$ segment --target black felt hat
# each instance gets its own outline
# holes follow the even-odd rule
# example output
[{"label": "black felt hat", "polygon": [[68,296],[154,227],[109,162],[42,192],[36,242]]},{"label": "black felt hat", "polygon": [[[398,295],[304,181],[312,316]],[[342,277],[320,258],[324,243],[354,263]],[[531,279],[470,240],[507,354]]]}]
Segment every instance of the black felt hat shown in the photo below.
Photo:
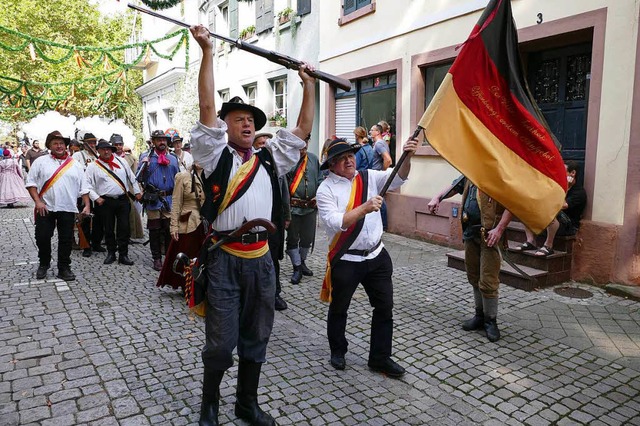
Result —
[{"label": "black felt hat", "polygon": [[151,134],[150,138],[153,139],[162,138],[166,140],[167,142],[171,141],[171,136],[165,134],[164,131],[160,130],[154,130]]},{"label": "black felt hat", "polygon": [[327,149],[327,158],[322,164],[320,168],[324,170],[328,169],[330,164],[331,160],[336,157],[347,152],[356,152],[361,148],[361,144],[350,144],[347,140],[342,138],[332,140]]},{"label": "black felt hat", "polygon": [[117,149],[114,145],[103,139],[100,139],[96,147],[96,149],[104,149],[104,148],[113,150],[111,151],[116,153]]},{"label": "black felt hat", "polygon": [[115,145],[116,144],[124,144],[123,138],[121,135],[117,134],[112,134],[109,142]]},{"label": "black felt hat", "polygon": [[254,119],[255,130],[257,131],[261,129],[266,124],[267,120],[265,113],[263,111],[256,107],[245,103],[241,98],[236,96],[231,99],[227,102],[223,103],[222,107],[219,112],[220,119],[224,120],[225,116],[230,112],[236,110],[241,110],[249,112],[253,115]]}]

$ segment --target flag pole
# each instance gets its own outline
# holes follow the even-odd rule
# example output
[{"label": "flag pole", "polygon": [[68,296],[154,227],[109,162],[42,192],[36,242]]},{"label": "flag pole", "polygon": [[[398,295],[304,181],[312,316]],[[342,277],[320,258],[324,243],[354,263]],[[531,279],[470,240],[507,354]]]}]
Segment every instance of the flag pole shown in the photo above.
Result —
[{"label": "flag pole", "polygon": [[[403,153],[393,169],[385,184],[379,194],[383,198],[388,189],[398,172],[400,167],[405,160],[408,154],[408,151],[403,151]],[[413,134],[409,140],[415,139],[419,136],[420,132],[424,130],[424,128],[418,125]]]}]

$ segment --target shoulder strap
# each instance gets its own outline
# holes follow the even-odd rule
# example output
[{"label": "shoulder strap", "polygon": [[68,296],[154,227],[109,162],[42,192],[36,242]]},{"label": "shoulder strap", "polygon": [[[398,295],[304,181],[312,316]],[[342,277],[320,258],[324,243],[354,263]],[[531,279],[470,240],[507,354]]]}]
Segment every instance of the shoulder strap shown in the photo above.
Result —
[{"label": "shoulder strap", "polygon": [[[103,165],[101,161],[95,161],[95,164],[108,174],[112,179],[116,181],[123,190],[130,198],[134,199],[135,197],[131,193],[126,186],[122,181],[114,172]],[[126,169],[125,172],[126,174]]]}]

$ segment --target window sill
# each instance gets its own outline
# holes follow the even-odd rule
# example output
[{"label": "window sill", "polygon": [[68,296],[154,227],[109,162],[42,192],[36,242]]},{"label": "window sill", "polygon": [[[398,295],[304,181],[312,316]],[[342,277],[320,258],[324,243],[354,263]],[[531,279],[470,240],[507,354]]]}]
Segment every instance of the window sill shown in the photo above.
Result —
[{"label": "window sill", "polygon": [[358,19],[369,14],[374,13],[376,9],[376,5],[375,0],[370,4],[346,15],[341,16],[338,20],[338,25],[341,26]]},{"label": "window sill", "polygon": [[[298,16],[296,16],[291,19],[285,22],[286,23],[279,24],[278,28],[280,32],[290,28],[293,21],[297,25],[301,22],[301,18]],[[274,28],[274,32],[276,30],[275,26]]]}]

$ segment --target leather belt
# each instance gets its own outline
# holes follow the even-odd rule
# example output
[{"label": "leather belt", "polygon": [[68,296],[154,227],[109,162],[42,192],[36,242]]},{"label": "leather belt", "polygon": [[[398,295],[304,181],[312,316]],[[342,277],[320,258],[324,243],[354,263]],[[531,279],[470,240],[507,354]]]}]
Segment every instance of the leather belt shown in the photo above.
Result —
[{"label": "leather belt", "polygon": [[359,250],[355,249],[351,250],[347,250],[345,254],[362,256],[365,257],[372,253],[373,252],[381,245],[382,241],[380,239],[372,248],[365,250]]},{"label": "leather belt", "polygon": [[101,198],[106,198],[116,200],[126,199],[127,198],[127,194],[123,194],[118,196],[106,195],[102,195]]},{"label": "leather belt", "polygon": [[[268,240],[268,233],[265,229],[265,231],[253,232],[249,232],[236,237],[229,238],[224,242],[239,242],[246,245]],[[228,235],[231,231],[227,232],[216,232],[216,235],[221,236]]]},{"label": "leather belt", "polygon": [[173,190],[169,191],[158,191],[158,195],[162,197],[171,196],[173,191]]},{"label": "leather belt", "polygon": [[292,207],[305,208],[316,208],[315,200],[307,200],[299,198],[295,198],[294,197],[290,198],[290,204]]}]

